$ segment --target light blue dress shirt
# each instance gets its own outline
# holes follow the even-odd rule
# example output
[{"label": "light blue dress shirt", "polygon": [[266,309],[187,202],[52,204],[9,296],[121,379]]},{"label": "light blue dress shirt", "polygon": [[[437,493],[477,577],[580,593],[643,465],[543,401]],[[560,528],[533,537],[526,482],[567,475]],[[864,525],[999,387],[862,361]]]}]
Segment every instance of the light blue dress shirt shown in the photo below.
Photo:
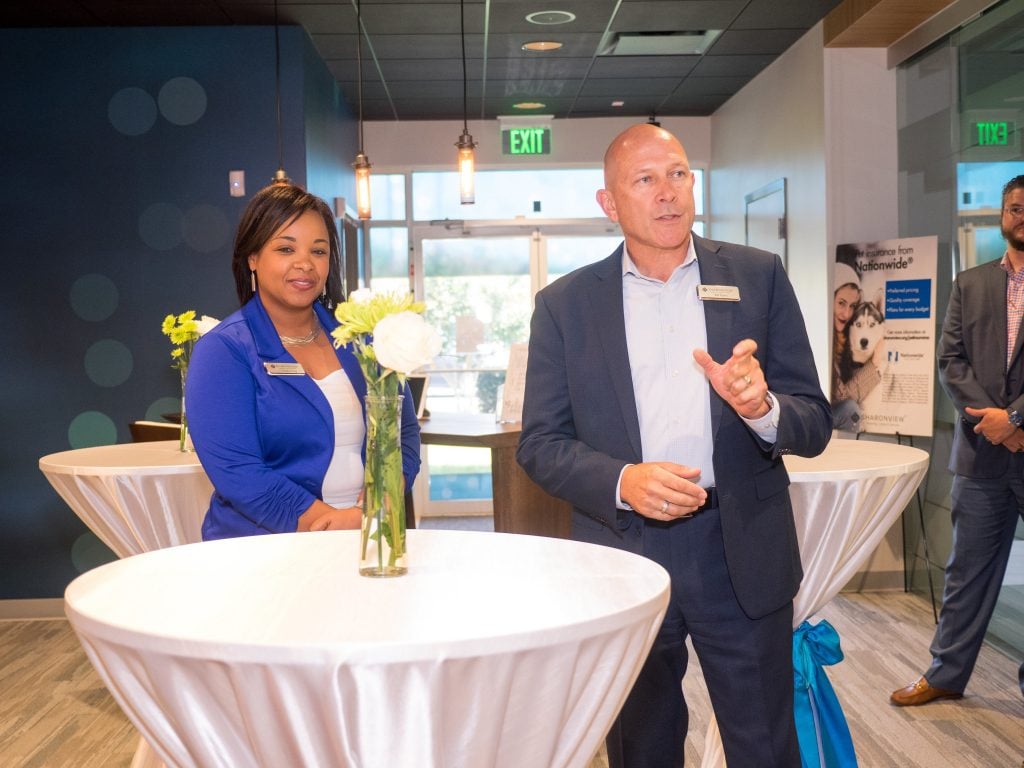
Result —
[{"label": "light blue dress shirt", "polygon": [[[686,258],[665,281],[645,276],[638,270],[624,246],[622,267],[624,318],[629,361],[641,435],[644,462],[666,461],[701,469],[701,475],[693,481],[707,489],[715,485],[709,382],[703,370],[692,357],[695,349],[707,349],[707,336],[703,306],[697,295],[700,274],[692,237]],[[777,436],[778,400],[772,397],[772,410],[758,419],[745,421],[766,444],[773,444]],[[617,485],[616,499],[618,508],[630,508],[620,499]]]},{"label": "light blue dress shirt", "polygon": [[646,277],[641,273],[625,250],[623,254],[623,302],[628,355],[641,435],[644,461],[668,461],[702,469],[701,477],[693,481],[705,487],[714,485],[709,383],[703,371],[693,358],[693,350],[708,348],[703,309],[697,295],[700,274],[691,238],[689,253],[683,263],[674,269],[667,281]]}]

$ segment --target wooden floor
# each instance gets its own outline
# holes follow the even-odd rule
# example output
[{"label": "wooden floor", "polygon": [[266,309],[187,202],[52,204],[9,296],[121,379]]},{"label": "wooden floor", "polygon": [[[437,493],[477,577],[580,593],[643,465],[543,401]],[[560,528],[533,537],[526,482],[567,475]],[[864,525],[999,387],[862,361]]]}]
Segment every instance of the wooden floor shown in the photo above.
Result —
[{"label": "wooden floor", "polygon": [[[884,593],[839,596],[816,619],[827,619],[840,633],[846,661],[828,669],[848,719],[861,766],[868,768],[946,768],[1018,768],[1024,764],[1024,702],[1017,684],[1017,662],[986,646],[964,700],[910,709],[892,708],[886,701],[890,690],[915,679],[925,667],[932,628],[931,608],[918,596]],[[0,621],[0,768],[129,768],[138,737],[90,666],[68,624],[62,620]],[[691,706],[691,730],[687,743],[687,766],[699,766],[709,709],[697,668],[693,666],[684,683]],[[607,766],[602,749],[590,768]]]}]

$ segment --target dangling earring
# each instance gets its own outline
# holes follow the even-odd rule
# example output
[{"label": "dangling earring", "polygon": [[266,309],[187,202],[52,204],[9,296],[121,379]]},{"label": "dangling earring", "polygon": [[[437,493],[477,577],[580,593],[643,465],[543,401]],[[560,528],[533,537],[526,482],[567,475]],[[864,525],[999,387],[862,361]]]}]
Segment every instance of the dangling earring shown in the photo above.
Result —
[{"label": "dangling earring", "polygon": [[251,286],[253,294],[257,293],[257,288],[255,271],[251,269],[250,275],[251,273]]}]

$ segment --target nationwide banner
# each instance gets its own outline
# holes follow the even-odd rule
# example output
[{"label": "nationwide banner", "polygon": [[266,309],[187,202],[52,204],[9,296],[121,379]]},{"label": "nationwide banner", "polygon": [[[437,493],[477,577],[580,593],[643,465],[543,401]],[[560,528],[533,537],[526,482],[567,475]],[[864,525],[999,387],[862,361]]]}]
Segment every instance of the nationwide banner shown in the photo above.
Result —
[{"label": "nationwide banner", "polygon": [[833,286],[833,337],[831,398],[836,430],[914,436],[932,436],[933,419],[935,352],[935,290],[937,255],[937,236],[838,245],[836,249]]}]

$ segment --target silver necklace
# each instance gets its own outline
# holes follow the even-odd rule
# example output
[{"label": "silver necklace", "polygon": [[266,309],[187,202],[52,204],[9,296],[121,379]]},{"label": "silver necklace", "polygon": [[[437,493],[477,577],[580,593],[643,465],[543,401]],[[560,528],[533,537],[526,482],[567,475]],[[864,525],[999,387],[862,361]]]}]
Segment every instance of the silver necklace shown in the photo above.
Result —
[{"label": "silver necklace", "polygon": [[308,334],[299,337],[295,337],[283,335],[278,335],[283,345],[302,346],[311,344],[319,335],[321,331],[321,326],[317,322]]}]

